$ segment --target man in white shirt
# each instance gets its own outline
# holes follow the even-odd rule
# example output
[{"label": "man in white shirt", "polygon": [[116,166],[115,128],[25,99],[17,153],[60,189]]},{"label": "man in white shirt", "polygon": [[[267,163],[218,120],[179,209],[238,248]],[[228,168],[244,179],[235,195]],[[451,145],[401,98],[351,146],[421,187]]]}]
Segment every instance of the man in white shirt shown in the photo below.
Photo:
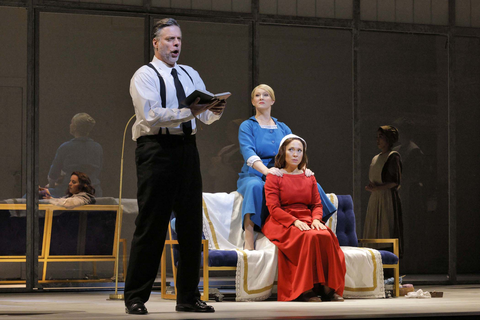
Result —
[{"label": "man in white shirt", "polygon": [[217,100],[209,104],[199,104],[199,98],[188,107],[180,104],[188,95],[197,89],[205,90],[205,86],[197,71],[188,66],[177,64],[181,49],[182,34],[179,24],[173,19],[167,18],[157,22],[153,29],[152,36],[155,55],[151,63],[138,69],[131,80],[130,89],[137,119],[133,127],[133,140],[137,141],[136,155],[137,177],[137,195],[139,214],[136,220],[136,229],[133,237],[129,263],[125,285],[125,298],[126,312],[132,314],[148,314],[145,304],[148,300],[158,269],[171,213],[175,211],[179,248],[179,257],[177,283],[177,302],[176,311],[195,312],[214,312],[214,308],[201,301],[198,288],[201,251],[202,219],[202,185],[199,158],[195,140],[196,127],[195,118],[209,125],[220,118],[226,103]]}]

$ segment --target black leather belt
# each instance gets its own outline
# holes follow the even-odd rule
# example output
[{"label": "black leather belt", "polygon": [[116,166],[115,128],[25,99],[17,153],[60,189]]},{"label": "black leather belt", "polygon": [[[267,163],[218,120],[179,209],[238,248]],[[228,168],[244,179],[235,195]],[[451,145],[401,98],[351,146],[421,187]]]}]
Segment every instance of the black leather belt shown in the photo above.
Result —
[{"label": "black leather belt", "polygon": [[137,142],[158,141],[168,141],[181,143],[184,142],[192,142],[196,141],[196,135],[183,135],[163,134],[156,134],[158,135],[154,135],[142,136],[137,139]]}]

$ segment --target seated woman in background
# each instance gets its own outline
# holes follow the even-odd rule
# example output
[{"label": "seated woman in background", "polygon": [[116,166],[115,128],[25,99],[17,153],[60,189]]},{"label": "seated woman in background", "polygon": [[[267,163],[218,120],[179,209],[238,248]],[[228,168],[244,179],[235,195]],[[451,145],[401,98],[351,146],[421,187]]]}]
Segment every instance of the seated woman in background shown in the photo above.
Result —
[{"label": "seated woman in background", "polygon": [[[252,250],[255,248],[255,238],[254,231],[260,231],[262,224],[262,214],[264,195],[263,189],[265,176],[270,175],[282,176],[283,173],[277,168],[274,167],[274,160],[279,148],[279,143],[283,137],[292,132],[288,126],[284,123],[271,116],[272,107],[275,102],[275,95],[273,89],[269,86],[265,84],[261,84],[254,88],[251,94],[251,102],[256,110],[256,115],[243,122],[240,126],[238,136],[240,146],[240,150],[244,158],[245,162],[239,174],[239,178],[237,182],[237,191],[243,196],[242,213],[242,225],[245,231],[244,235],[245,249]],[[324,205],[325,215],[333,214],[336,210],[335,206],[332,204],[319,184],[317,186]],[[305,168],[307,176],[313,175],[313,172]]]},{"label": "seated woman in background", "polygon": [[346,268],[344,254],[340,248],[338,240],[335,235],[322,221],[323,208],[315,177],[307,177],[302,169],[307,166],[306,143],[302,138],[290,133],[282,139],[275,161],[275,167],[282,171],[283,176],[268,175],[265,184],[265,191],[266,203],[270,213],[262,230],[268,239],[279,248],[278,263],[278,301],[289,301],[297,299],[310,302],[331,301],[343,301]]},{"label": "seated woman in background", "polygon": [[49,200],[50,203],[54,205],[69,208],[69,209],[89,204],[95,204],[96,201],[94,196],[95,192],[95,188],[91,184],[90,178],[86,174],[81,172],[76,171],[71,174],[70,180],[66,194],[66,196],[61,198],[52,198],[47,189],[41,188],[40,193],[45,192],[44,198]]}]

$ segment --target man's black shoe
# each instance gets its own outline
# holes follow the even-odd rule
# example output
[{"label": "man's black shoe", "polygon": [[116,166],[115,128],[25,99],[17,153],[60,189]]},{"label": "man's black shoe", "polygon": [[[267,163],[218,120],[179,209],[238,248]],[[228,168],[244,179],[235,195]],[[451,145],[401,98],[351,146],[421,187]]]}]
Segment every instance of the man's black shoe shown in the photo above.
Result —
[{"label": "man's black shoe", "polygon": [[129,314],[147,314],[148,312],[143,302],[135,302],[137,303],[133,303],[125,308],[125,312]]},{"label": "man's black shoe", "polygon": [[194,303],[190,304],[177,304],[176,307],[176,311],[183,312],[215,312],[215,309],[211,306],[208,305],[204,302],[199,299],[197,299]]}]

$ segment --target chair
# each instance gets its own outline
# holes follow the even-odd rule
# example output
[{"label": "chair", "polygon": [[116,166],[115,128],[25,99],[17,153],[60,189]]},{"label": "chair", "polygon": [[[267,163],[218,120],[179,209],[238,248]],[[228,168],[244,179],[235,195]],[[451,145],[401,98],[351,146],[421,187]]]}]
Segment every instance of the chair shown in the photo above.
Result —
[{"label": "chair", "polygon": [[393,253],[385,250],[377,250],[380,252],[384,269],[394,269],[394,286],[395,288],[394,295],[398,297],[399,295],[399,248],[398,239],[358,239],[357,236],[355,226],[355,214],[353,210],[353,201],[351,195],[337,195],[338,203],[336,233],[340,246],[348,246],[357,247],[361,244],[374,243],[374,244],[383,243],[388,243],[393,245]]},{"label": "chair", "polygon": [[[204,302],[209,300],[210,292],[214,297],[217,302],[218,302],[223,300],[223,296],[217,289],[213,290],[209,287],[209,271],[235,271],[237,264],[237,254],[235,251],[217,250],[208,250],[208,240],[204,239],[202,241],[202,255],[201,266],[203,269],[203,293],[201,294],[201,298]],[[162,299],[176,299],[176,294],[167,293],[166,276],[166,246],[170,244],[170,253],[173,273],[174,283],[176,283],[178,257],[178,252],[175,248],[178,243],[176,232],[172,226],[175,220],[173,218],[168,228],[168,238],[165,242],[164,250],[162,255],[161,264],[161,295]]]}]

